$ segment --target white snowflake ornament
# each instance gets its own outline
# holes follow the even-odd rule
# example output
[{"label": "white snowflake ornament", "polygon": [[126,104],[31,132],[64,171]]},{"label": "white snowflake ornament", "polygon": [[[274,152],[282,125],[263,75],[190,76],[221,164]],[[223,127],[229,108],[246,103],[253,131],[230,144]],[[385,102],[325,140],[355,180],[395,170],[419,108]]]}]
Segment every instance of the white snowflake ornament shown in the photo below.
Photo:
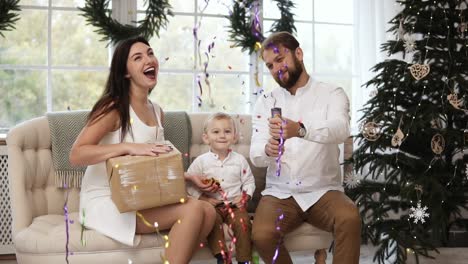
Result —
[{"label": "white snowflake ornament", "polygon": [[427,206],[421,207],[421,202],[419,201],[416,208],[412,207],[410,208],[411,212],[412,213],[408,216],[411,218],[414,218],[414,223],[418,223],[418,221],[421,221],[421,223],[425,223],[425,219],[423,218],[429,217],[429,213],[428,213],[425,211],[429,208]]},{"label": "white snowflake ornament", "polygon": [[405,51],[408,53],[410,53],[416,50],[416,41],[414,36],[412,35],[408,35],[408,34],[404,36],[404,43]]},{"label": "white snowflake ornament", "polygon": [[468,180],[468,164],[467,162],[465,169],[465,175]]},{"label": "white snowflake ornament", "polygon": [[351,172],[350,172],[346,174],[344,178],[344,183],[346,187],[346,188],[351,189],[356,188],[360,183],[360,178],[353,173]]}]

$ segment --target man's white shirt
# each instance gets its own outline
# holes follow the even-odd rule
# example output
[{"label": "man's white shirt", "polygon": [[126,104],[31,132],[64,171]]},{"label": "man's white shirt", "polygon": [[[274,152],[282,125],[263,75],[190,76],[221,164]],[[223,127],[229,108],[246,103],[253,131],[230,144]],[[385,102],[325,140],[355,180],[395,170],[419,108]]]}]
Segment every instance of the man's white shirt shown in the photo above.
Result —
[{"label": "man's white shirt", "polygon": [[[261,195],[271,195],[280,199],[285,199],[292,196],[304,212],[319,200],[327,191],[334,190],[343,191],[338,144],[343,143],[350,135],[349,118],[349,101],[343,89],[329,84],[315,81],[310,77],[308,83],[296,91],[296,95],[291,95],[286,89],[279,87],[268,93],[263,95],[257,100],[252,118],[252,136],[250,152],[250,158],[253,164],[258,167],[267,167],[266,186]],[[304,138],[293,137],[286,140],[284,146],[284,152],[280,160],[281,164],[280,176],[276,175],[277,165],[276,158],[267,156],[265,152],[265,146],[270,137],[269,132],[268,121],[272,107],[280,107],[282,111],[282,116],[297,122],[301,120],[307,131]]]}]

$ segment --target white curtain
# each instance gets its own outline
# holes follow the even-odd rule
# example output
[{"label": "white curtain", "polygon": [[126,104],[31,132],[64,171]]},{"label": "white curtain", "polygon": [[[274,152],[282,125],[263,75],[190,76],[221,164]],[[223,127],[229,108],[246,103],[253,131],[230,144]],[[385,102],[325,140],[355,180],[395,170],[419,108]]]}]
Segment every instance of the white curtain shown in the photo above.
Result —
[{"label": "white curtain", "polygon": [[352,134],[358,133],[357,121],[363,115],[357,111],[370,99],[369,94],[372,89],[360,87],[365,83],[374,77],[375,73],[371,71],[372,67],[379,62],[383,61],[387,58],[387,54],[380,52],[380,45],[390,39],[396,39],[392,32],[386,33],[390,26],[388,23],[401,9],[399,4],[394,0],[354,0],[354,25],[355,46],[356,48],[355,57],[356,64],[354,68],[357,70],[358,79],[358,83],[352,93],[352,107],[353,111],[352,116]]}]

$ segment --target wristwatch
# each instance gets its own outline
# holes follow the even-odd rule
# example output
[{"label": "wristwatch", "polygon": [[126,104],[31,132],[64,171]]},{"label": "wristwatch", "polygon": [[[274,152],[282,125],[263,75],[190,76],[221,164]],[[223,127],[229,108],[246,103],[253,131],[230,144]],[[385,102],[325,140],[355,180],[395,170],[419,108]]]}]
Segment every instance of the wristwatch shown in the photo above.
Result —
[{"label": "wristwatch", "polygon": [[298,131],[298,135],[300,138],[304,138],[304,137],[306,134],[306,129],[303,123],[299,121],[298,124],[299,122],[300,127]]}]

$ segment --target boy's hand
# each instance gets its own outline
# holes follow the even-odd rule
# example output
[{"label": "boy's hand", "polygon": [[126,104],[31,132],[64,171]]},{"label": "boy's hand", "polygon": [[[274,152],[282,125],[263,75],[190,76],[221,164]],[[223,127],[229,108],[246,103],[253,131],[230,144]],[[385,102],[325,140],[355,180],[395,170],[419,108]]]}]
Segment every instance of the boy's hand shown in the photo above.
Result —
[{"label": "boy's hand", "polygon": [[218,205],[223,203],[223,201],[210,197],[209,197],[204,194],[202,194],[199,198],[199,200],[202,200],[207,202],[211,204],[215,207],[218,206]]},{"label": "boy's hand", "polygon": [[184,174],[186,180],[190,180],[191,181],[203,192],[210,193],[214,193],[218,191],[219,187],[216,183],[207,181],[207,179],[205,176],[191,175],[187,173]]}]

